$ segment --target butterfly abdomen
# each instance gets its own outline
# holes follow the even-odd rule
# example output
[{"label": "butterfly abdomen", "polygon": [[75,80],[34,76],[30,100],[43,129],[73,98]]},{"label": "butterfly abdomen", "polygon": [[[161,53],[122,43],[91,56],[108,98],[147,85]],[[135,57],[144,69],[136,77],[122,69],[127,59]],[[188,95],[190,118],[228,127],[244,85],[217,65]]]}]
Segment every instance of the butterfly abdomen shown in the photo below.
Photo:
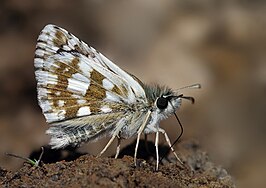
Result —
[{"label": "butterfly abdomen", "polygon": [[[117,122],[121,117],[122,113],[113,113],[112,115],[108,114],[102,115],[101,120],[99,115],[85,117],[77,119],[71,119],[66,121],[54,123],[50,125],[50,128],[46,132],[46,134],[50,135],[51,139],[49,144],[56,149],[65,147],[69,145],[76,146],[82,143],[86,142],[95,141],[107,134],[112,134],[116,126],[115,122]],[[117,119],[117,121],[113,120]]]},{"label": "butterfly abdomen", "polygon": [[80,143],[88,141],[91,136],[91,132],[89,132],[86,128],[70,129],[66,127],[55,126],[51,126],[46,132],[47,134],[51,136],[50,144],[53,149],[56,149],[63,148],[69,145],[75,146],[80,144]]}]

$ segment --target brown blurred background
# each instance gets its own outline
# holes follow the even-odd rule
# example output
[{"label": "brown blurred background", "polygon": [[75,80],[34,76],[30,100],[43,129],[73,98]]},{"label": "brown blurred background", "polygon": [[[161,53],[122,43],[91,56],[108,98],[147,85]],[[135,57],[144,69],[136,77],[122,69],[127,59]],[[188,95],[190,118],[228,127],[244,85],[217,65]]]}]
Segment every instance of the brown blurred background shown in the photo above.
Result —
[{"label": "brown blurred background", "polygon": [[[155,82],[177,88],[195,83],[202,83],[202,90],[183,90],[183,94],[195,96],[196,104],[192,105],[184,101],[183,105],[178,114],[185,128],[183,139],[197,139],[203,150],[208,152],[212,161],[226,168],[230,174],[234,177],[238,187],[265,187],[266,161],[265,139],[266,75],[266,2],[262,0],[240,0],[236,1],[202,0],[198,1],[188,0],[130,1],[108,0],[81,0],[77,1],[63,0],[0,0],[0,157],[0,166],[12,170],[18,169],[23,161],[5,156],[3,152],[9,152],[24,156],[28,156],[33,151],[48,143],[49,138],[45,135],[45,131],[48,127],[37,103],[36,96],[36,82],[34,76],[33,58],[36,40],[41,29],[48,23],[53,23],[70,31],[87,43],[100,51],[124,69],[134,74],[143,81],[147,83]],[[167,130],[172,141],[176,138],[179,130],[175,119],[172,117],[160,124]],[[81,151],[95,154],[101,150],[106,140],[81,147]],[[115,153],[115,145],[108,150],[107,155]],[[160,141],[164,143],[163,136]]]}]

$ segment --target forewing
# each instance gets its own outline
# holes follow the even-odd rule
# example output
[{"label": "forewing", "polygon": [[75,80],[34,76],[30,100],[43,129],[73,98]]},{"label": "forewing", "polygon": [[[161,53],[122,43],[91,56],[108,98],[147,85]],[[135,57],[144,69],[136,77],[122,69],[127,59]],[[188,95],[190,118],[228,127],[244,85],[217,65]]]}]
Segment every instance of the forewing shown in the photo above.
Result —
[{"label": "forewing", "polygon": [[36,69],[35,74],[36,74],[38,93],[38,100],[48,123],[54,123],[59,121],[63,121],[78,117],[89,116],[100,114],[109,114],[121,111],[126,110],[127,105],[135,102],[141,100],[145,103],[146,99],[145,93],[141,85],[138,81],[114,64],[100,53],[80,40],[70,33],[63,29],[53,25],[48,25],[41,31],[36,48],[34,64]]}]

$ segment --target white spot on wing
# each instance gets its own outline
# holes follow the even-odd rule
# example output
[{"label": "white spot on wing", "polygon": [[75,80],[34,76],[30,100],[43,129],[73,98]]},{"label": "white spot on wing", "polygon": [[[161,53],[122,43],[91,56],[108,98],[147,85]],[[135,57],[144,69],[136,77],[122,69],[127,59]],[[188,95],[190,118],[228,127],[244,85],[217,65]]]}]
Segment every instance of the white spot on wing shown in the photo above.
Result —
[{"label": "white spot on wing", "polygon": [[82,69],[82,72],[89,76],[89,73],[93,70],[91,66],[85,61],[80,61],[78,65],[80,69],[81,71]]},{"label": "white spot on wing", "polygon": [[72,91],[70,92],[82,93],[80,94],[85,95],[90,85],[89,83],[85,83],[74,79],[72,78],[68,78],[68,85],[67,90]]},{"label": "white spot on wing", "polygon": [[75,49],[74,46],[79,44],[77,44],[77,40],[75,38],[71,38],[73,39],[68,40],[68,44],[70,48]]},{"label": "white spot on wing", "polygon": [[114,87],[113,83],[109,81],[109,80],[105,78],[106,79],[103,79],[102,83],[103,81],[103,86],[106,90],[110,90]]},{"label": "white spot on wing", "polygon": [[78,99],[77,102],[79,104],[85,104],[87,101],[83,99]]},{"label": "white spot on wing", "polygon": [[107,106],[103,106],[102,108],[101,106],[101,111],[105,113],[108,113],[112,111],[112,109],[111,108]]},{"label": "white spot on wing", "polygon": [[51,122],[62,120],[66,117],[65,116],[66,111],[64,110],[59,110],[58,112],[46,113],[44,113],[46,119],[48,123]]},{"label": "white spot on wing", "polygon": [[48,36],[44,33],[42,33],[38,38],[38,40],[43,41],[47,41],[48,40]]},{"label": "white spot on wing", "polygon": [[61,94],[61,92],[60,91],[56,91],[55,94],[56,96],[60,96]]},{"label": "white spot on wing", "polygon": [[41,99],[43,97],[47,97],[48,90],[45,88],[38,88],[38,98]]},{"label": "white spot on wing", "polygon": [[114,95],[114,94],[107,91],[106,92],[106,98],[105,99],[106,101],[119,102],[121,101],[119,97],[116,95]]},{"label": "white spot on wing", "polygon": [[64,101],[62,100],[58,100],[58,105],[59,107],[63,107],[64,105]]},{"label": "white spot on wing", "polygon": [[86,83],[90,83],[90,80],[86,77],[83,75],[79,73],[76,73],[72,75],[72,79],[73,77],[74,79],[82,81]]},{"label": "white spot on wing", "polygon": [[46,43],[42,42],[38,42],[36,47],[38,47],[44,49],[46,48]]},{"label": "white spot on wing", "polygon": [[45,112],[52,110],[51,104],[52,105],[49,101],[45,100],[40,100],[40,105],[44,113]]},{"label": "white spot on wing", "polygon": [[43,56],[45,52],[43,52],[45,51],[41,49],[37,49],[35,52],[36,55],[39,56]]},{"label": "white spot on wing", "polygon": [[86,106],[79,108],[79,109],[77,113],[77,116],[82,116],[91,114],[90,109],[88,106]]},{"label": "white spot on wing", "polygon": [[71,49],[69,46],[65,45],[63,47],[64,50],[68,51],[72,50]]},{"label": "white spot on wing", "polygon": [[38,79],[38,84],[44,85],[51,84],[55,84],[53,85],[57,84],[58,78],[58,76],[52,73],[46,71],[38,70],[35,72],[36,76],[37,81]]},{"label": "white spot on wing", "polygon": [[43,66],[44,60],[40,58],[35,58],[34,60],[34,64],[36,68],[42,68]]}]

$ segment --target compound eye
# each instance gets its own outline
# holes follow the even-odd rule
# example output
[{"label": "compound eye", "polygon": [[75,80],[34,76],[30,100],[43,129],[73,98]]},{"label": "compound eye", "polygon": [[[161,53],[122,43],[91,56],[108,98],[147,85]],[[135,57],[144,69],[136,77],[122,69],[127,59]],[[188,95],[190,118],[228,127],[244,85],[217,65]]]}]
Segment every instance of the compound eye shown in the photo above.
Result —
[{"label": "compound eye", "polygon": [[157,100],[156,104],[159,109],[164,109],[168,106],[168,102],[167,98],[161,97],[160,96]]}]

